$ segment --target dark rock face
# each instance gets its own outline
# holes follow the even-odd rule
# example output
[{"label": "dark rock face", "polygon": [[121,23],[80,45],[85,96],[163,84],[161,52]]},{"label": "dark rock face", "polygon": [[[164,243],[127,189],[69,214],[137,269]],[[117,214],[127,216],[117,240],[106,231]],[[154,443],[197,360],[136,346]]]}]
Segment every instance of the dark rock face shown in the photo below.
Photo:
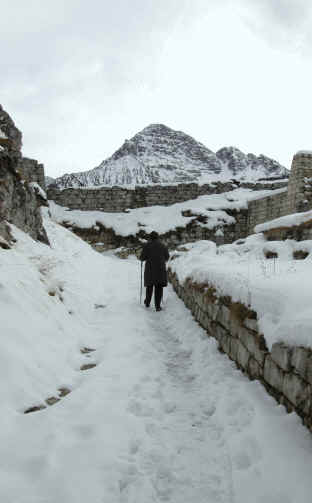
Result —
[{"label": "dark rock face", "polygon": [[257,157],[252,154],[247,155],[233,147],[227,147],[219,150],[216,154],[202,144],[183,132],[171,129],[161,124],[152,124],[135,135],[132,139],[128,140],[109,158],[103,161],[98,167],[86,172],[65,175],[56,179],[53,183],[59,188],[72,188],[106,185],[132,185],[170,183],[175,184],[179,183],[206,182],[218,179],[224,181],[234,177],[241,179],[254,181],[258,178],[270,176],[286,176],[288,171],[278,163],[264,156]]},{"label": "dark rock face", "polygon": [[253,154],[245,154],[235,147],[225,147],[217,151],[216,155],[222,162],[225,167],[227,167],[234,177],[244,178],[248,179],[258,175],[257,178],[279,177],[283,178],[289,174],[287,170],[276,161],[263,155],[257,156]]},{"label": "dark rock face", "polygon": [[20,131],[16,127],[13,121],[6,111],[0,106],[0,129],[6,138],[2,137],[2,141],[0,137],[0,146],[11,152],[13,152],[20,156],[21,156],[22,139],[22,135]]},{"label": "dark rock face", "polygon": [[36,161],[24,159],[21,154],[22,135],[8,114],[7,114],[0,105],[0,126],[2,141],[0,144],[0,235],[10,243],[11,237],[8,223],[12,223],[35,239],[50,244],[43,226],[40,210],[40,206],[48,204],[36,186],[37,185],[30,183],[38,181],[33,179],[26,180],[23,176],[23,172],[20,168],[25,161],[33,165]]}]

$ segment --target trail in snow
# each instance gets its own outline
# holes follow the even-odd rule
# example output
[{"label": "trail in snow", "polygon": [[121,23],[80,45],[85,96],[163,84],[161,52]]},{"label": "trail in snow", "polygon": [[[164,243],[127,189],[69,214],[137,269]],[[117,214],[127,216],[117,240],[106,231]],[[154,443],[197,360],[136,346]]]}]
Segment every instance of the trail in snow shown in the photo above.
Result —
[{"label": "trail in snow", "polygon": [[[0,432],[2,449],[0,460],[2,472],[0,488],[0,500],[9,503],[146,503],[154,502],[191,503],[310,503],[311,487],[312,438],[294,414],[289,415],[269,397],[259,383],[248,381],[225,356],[219,353],[214,339],[208,338],[170,287],[165,292],[164,310],[159,313],[138,304],[140,265],[133,259],[123,261],[97,254],[64,231],[56,227],[49,229],[58,252],[51,266],[51,281],[62,276],[64,287],[61,309],[77,309],[68,319],[80,318],[87,333],[84,343],[97,349],[86,360],[97,363],[95,368],[79,374],[79,379],[74,380],[72,393],[50,408],[31,414],[18,414],[6,425],[5,436]],[[37,256],[32,249],[32,262],[47,262],[41,247]],[[96,302],[106,307],[93,309]],[[66,248],[70,240],[71,251]]]}]

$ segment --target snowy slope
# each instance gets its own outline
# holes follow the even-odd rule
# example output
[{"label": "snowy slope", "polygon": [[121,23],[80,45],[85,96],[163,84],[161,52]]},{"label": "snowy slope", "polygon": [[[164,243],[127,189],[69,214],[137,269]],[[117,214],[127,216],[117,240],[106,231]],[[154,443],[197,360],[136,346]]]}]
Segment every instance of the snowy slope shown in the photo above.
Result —
[{"label": "snowy slope", "polygon": [[[3,377],[0,384],[2,409],[0,435],[0,501],[7,503],[145,503],[150,502],[195,503],[310,503],[312,486],[311,476],[312,438],[294,414],[289,415],[269,397],[259,383],[251,382],[239,372],[227,358],[218,352],[215,341],[206,335],[171,289],[166,289],[165,308],[160,314],[139,306],[139,263],[134,260],[123,261],[96,253],[85,243],[68,231],[46,219],[45,223],[52,248],[37,243],[17,229],[13,231],[17,241],[12,251],[0,249],[1,282],[0,286],[1,366]],[[25,407],[42,403],[65,385],[73,391],[52,407],[27,415],[22,413]],[[89,358],[79,352],[84,345],[96,349]],[[94,369],[79,372],[81,363],[98,363]]]},{"label": "snowy slope", "polygon": [[257,157],[252,154],[246,155],[234,147],[224,148],[215,153],[185,133],[171,129],[161,124],[151,124],[122,145],[111,157],[105,160],[97,167],[89,171],[79,173],[67,174],[54,180],[58,188],[77,187],[86,187],[102,185],[127,185],[165,183],[196,182],[202,183],[213,180],[223,180],[235,177],[239,179],[252,180],[265,177],[285,176],[288,172],[279,163],[264,156]]}]

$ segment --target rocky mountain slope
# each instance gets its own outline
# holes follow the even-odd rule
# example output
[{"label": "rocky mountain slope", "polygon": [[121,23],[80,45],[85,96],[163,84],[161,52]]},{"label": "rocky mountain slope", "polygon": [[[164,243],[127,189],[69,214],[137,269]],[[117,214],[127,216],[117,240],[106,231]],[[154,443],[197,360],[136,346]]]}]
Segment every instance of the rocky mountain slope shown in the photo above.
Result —
[{"label": "rocky mountain slope", "polygon": [[283,177],[289,172],[277,162],[263,155],[257,157],[252,154],[245,154],[235,147],[225,147],[214,153],[202,144],[183,132],[173,130],[161,124],[152,124],[135,135],[132,139],[128,140],[109,158],[105,160],[97,167],[89,171],[64,175],[56,179],[54,183],[60,188],[77,187],[86,187],[104,185],[128,185],[166,183],[193,182],[203,182],[233,178],[248,180],[254,180],[267,177]]}]

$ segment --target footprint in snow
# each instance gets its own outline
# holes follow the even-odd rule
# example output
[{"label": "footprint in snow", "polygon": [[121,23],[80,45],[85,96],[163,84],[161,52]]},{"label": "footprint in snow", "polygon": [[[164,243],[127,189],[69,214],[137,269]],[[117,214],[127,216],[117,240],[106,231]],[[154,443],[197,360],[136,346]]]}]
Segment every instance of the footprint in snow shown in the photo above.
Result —
[{"label": "footprint in snow", "polygon": [[227,425],[234,431],[238,433],[241,432],[252,423],[255,413],[253,406],[247,402],[239,398],[234,398],[229,400],[229,401],[225,408],[225,416],[227,419]]},{"label": "footprint in snow", "polygon": [[262,458],[262,454],[261,449],[258,443],[253,437],[247,437],[243,439],[240,438],[236,449],[233,448],[233,464],[236,469],[241,470],[247,470],[252,466],[258,463]]},{"label": "footprint in snow", "polygon": [[155,415],[155,411],[152,408],[145,404],[134,399],[129,402],[127,409],[127,410],[134,415],[138,417],[150,417]]}]

